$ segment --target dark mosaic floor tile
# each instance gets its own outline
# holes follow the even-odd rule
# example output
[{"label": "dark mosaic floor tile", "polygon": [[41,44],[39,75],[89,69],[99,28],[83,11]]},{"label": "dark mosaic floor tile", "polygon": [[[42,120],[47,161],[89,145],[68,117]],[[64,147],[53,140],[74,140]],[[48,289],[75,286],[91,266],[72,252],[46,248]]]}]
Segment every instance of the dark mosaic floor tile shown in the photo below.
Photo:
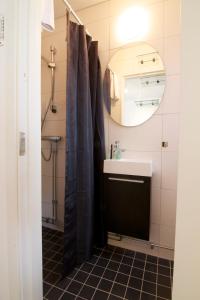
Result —
[{"label": "dark mosaic floor tile", "polygon": [[54,261],[52,261],[48,260],[45,265],[45,269],[52,271],[53,271],[54,268],[57,263]]},{"label": "dark mosaic floor tile", "polygon": [[170,276],[170,268],[164,267],[159,265],[158,268],[158,273],[162,275],[169,276]]},{"label": "dark mosaic floor tile", "polygon": [[156,295],[156,284],[151,282],[145,281],[143,281],[142,289],[143,291],[153,295]]},{"label": "dark mosaic floor tile", "polygon": [[145,272],[141,269],[135,268],[133,267],[131,271],[131,276],[139,278],[142,278],[144,273]]},{"label": "dark mosaic floor tile", "polygon": [[51,284],[55,285],[60,279],[60,275],[56,273],[50,272],[46,278],[45,277],[45,281]]},{"label": "dark mosaic floor tile", "polygon": [[133,266],[141,269],[144,269],[145,263],[144,261],[138,260],[135,259],[133,263]]},{"label": "dark mosaic floor tile", "polygon": [[129,275],[131,271],[131,266],[125,265],[126,264],[121,264],[119,268],[118,272],[125,273],[123,274]]},{"label": "dark mosaic floor tile", "polygon": [[111,258],[112,261],[121,262],[122,258],[122,255],[120,254],[115,253],[117,254],[113,254]]},{"label": "dark mosaic floor tile", "polygon": [[148,293],[143,292],[142,291],[141,298],[140,300],[157,300],[156,296],[148,294]]},{"label": "dark mosaic floor tile", "polygon": [[110,270],[117,271],[119,269],[120,263],[116,262],[110,261],[107,266],[107,268],[112,269]]},{"label": "dark mosaic floor tile", "polygon": [[149,255],[147,255],[147,262],[154,263],[152,264],[157,264],[158,260],[158,257]]},{"label": "dark mosaic floor tile", "polygon": [[131,257],[132,258],[136,257],[135,256],[135,251],[130,250],[126,249],[125,250],[124,255],[127,256]]},{"label": "dark mosaic floor tile", "polygon": [[85,283],[85,284],[93,287],[97,287],[97,285],[98,285],[100,281],[100,277],[96,276],[91,274],[91,276],[90,274],[88,278]]},{"label": "dark mosaic floor tile", "polygon": [[144,260],[146,260],[146,257],[147,255],[143,253],[137,252],[135,254],[135,259]]},{"label": "dark mosaic floor tile", "polygon": [[58,265],[57,263],[53,269],[53,272],[60,274],[62,273],[63,268],[63,264],[58,263]]},{"label": "dark mosaic floor tile", "polygon": [[159,258],[158,260],[158,264],[169,268],[170,266],[170,261],[162,258]]},{"label": "dark mosaic floor tile", "polygon": [[94,295],[95,289],[91,287],[85,285],[80,292],[79,296],[89,300],[91,300],[93,295]]},{"label": "dark mosaic floor tile", "polygon": [[95,266],[91,273],[94,275],[100,276],[101,277],[104,272],[104,268],[103,268],[99,266]]},{"label": "dark mosaic floor tile", "polygon": [[101,257],[100,257],[98,261],[97,260],[97,265],[100,266],[104,268],[107,266],[109,261],[108,260]]},{"label": "dark mosaic floor tile", "polygon": [[85,263],[81,266],[81,270],[86,272],[90,273],[94,266],[95,265],[85,262],[87,263]]},{"label": "dark mosaic floor tile", "polygon": [[130,277],[124,274],[118,273],[115,279],[115,281],[121,284],[127,285],[129,278]]},{"label": "dark mosaic floor tile", "polygon": [[125,298],[129,300],[140,300],[140,292],[137,290],[131,288],[127,288],[127,289],[126,293]]},{"label": "dark mosaic floor tile", "polygon": [[76,296],[71,294],[67,292],[65,292],[61,298],[60,300],[75,300]]},{"label": "dark mosaic floor tile", "polygon": [[155,264],[151,264],[153,263],[146,262],[145,269],[146,270],[152,272],[157,273],[157,265]]},{"label": "dark mosaic floor tile", "polygon": [[125,249],[118,247],[116,247],[114,251],[115,253],[123,255],[125,250]]},{"label": "dark mosaic floor tile", "polygon": [[108,292],[110,292],[112,285],[112,281],[107,280],[105,279],[101,279],[100,283],[98,287],[98,289]]},{"label": "dark mosaic floor tile", "polygon": [[141,290],[142,282],[142,280],[138,278],[134,277],[130,277],[128,285],[130,288],[135,288],[133,289]]},{"label": "dark mosaic floor tile", "polygon": [[116,272],[106,269],[105,274],[104,272],[103,276],[105,279],[109,279],[109,280],[113,281],[116,275]]},{"label": "dark mosaic floor tile", "polygon": [[97,260],[98,262],[99,257],[97,256],[92,256],[92,257],[88,262],[88,263],[95,264],[96,264]]},{"label": "dark mosaic floor tile", "polygon": [[74,269],[67,277],[71,279],[74,277],[77,272],[77,269]]},{"label": "dark mosaic floor tile", "polygon": [[66,277],[63,279],[59,280],[56,284],[56,286],[64,290],[67,288],[71,281],[72,280]]},{"label": "dark mosaic floor tile", "polygon": [[113,252],[114,251],[116,247],[111,245],[107,245],[105,248],[106,252],[107,251]]},{"label": "dark mosaic floor tile", "polygon": [[44,268],[43,269],[43,277],[44,279],[49,275],[50,271]]},{"label": "dark mosaic floor tile", "polygon": [[170,288],[159,285],[157,285],[157,296],[167,299],[171,299],[171,290]]},{"label": "dark mosaic floor tile", "polygon": [[97,256],[98,256],[102,253],[102,249],[96,248],[93,249],[93,254]]},{"label": "dark mosaic floor tile", "polygon": [[53,287],[46,296],[47,299],[50,300],[58,300],[61,296],[63,293],[63,291],[55,287]]},{"label": "dark mosaic floor tile", "polygon": [[111,258],[112,254],[111,252],[105,250],[104,252],[103,250],[103,254],[102,252],[101,257],[109,260]]},{"label": "dark mosaic floor tile", "polygon": [[109,295],[109,294],[99,290],[96,290],[96,291],[93,297],[93,300],[107,300]]},{"label": "dark mosaic floor tile", "polygon": [[114,295],[110,295],[108,299],[109,300],[117,300],[122,299],[122,298]]},{"label": "dark mosaic floor tile", "polygon": [[85,282],[88,276],[88,273],[82,271],[78,271],[75,276],[74,279],[74,280],[78,281],[82,283],[86,283]]},{"label": "dark mosaic floor tile", "polygon": [[126,264],[130,266],[131,266],[133,262],[133,258],[131,257],[125,256],[123,257],[121,262],[124,264]]},{"label": "dark mosaic floor tile", "polygon": [[45,282],[43,282],[43,295],[45,296],[49,291],[52,287],[53,286]]},{"label": "dark mosaic floor tile", "polygon": [[156,283],[157,278],[157,274],[152,272],[146,271],[144,273],[144,280]]},{"label": "dark mosaic floor tile", "polygon": [[159,274],[158,277],[157,283],[161,285],[163,285],[169,287],[171,286],[171,281],[170,277],[164,276]]},{"label": "dark mosaic floor tile", "polygon": [[72,281],[68,287],[67,290],[69,292],[76,295],[78,294],[82,287],[82,284],[78,282],[74,281]]},{"label": "dark mosaic floor tile", "polygon": [[118,296],[123,298],[125,294],[126,290],[126,287],[118,283],[114,283],[113,288],[112,286],[111,294]]}]

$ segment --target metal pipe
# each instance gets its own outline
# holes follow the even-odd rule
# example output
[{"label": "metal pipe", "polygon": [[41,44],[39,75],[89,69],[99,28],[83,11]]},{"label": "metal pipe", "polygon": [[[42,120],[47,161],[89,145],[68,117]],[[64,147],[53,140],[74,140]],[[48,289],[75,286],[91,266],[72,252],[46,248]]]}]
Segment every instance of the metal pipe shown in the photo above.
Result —
[{"label": "metal pipe", "polygon": [[53,152],[52,167],[52,171],[53,175],[52,180],[52,217],[54,221],[54,225],[56,223],[57,219],[57,208],[56,191],[56,178],[57,156],[57,143],[56,141],[53,145]]}]

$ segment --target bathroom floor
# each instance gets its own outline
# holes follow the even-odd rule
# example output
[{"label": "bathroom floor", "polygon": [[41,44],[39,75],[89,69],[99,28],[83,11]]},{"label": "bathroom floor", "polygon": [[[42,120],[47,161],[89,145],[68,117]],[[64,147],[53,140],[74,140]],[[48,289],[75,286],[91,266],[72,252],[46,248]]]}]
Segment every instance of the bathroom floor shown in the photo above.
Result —
[{"label": "bathroom floor", "polygon": [[95,248],[93,257],[90,261],[86,262],[77,268],[66,278],[61,280],[60,275],[62,267],[63,239],[63,233],[61,232],[43,227],[43,291],[44,299],[53,300],[83,300],[87,299],[92,300],[115,300],[119,299],[142,300],[152,300],[171,299],[171,292],[173,268],[173,262],[168,260],[163,259],[137,252],[111,246],[101,249]]}]

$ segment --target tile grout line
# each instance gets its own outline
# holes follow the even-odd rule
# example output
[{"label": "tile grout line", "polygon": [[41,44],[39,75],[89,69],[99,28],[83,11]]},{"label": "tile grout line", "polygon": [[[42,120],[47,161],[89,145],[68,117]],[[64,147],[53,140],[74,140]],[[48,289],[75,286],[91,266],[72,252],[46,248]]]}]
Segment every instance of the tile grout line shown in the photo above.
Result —
[{"label": "tile grout line", "polygon": [[134,256],[132,263],[130,272],[128,280],[126,287],[125,293],[125,297],[123,298],[126,298],[126,295],[128,288],[131,277],[132,271],[134,266],[135,256],[136,258],[136,253],[135,251]]},{"label": "tile grout line", "polygon": [[142,300],[142,292],[144,279],[145,271],[147,260],[147,253],[146,255],[145,262],[143,270],[142,283],[141,285],[140,296],[139,300]]},{"label": "tile grout line", "polygon": [[[85,286],[85,283],[88,279],[94,269],[97,265],[98,260],[99,262],[100,257],[104,250],[103,248],[101,251],[101,253],[98,258],[93,266],[93,267],[89,273],[88,271],[88,275],[80,290],[77,295],[76,294],[75,300],[78,298],[76,297],[82,297],[80,296],[79,296],[81,292],[82,291],[84,286]],[[58,300],[60,300],[59,298]]]},{"label": "tile grout line", "polygon": [[[93,300],[95,294],[99,286],[104,274],[107,268],[106,266],[104,271],[104,273],[103,271],[101,278],[100,276],[101,279],[100,279],[98,284],[97,285],[95,289],[95,291],[91,299],[92,300]],[[107,267],[110,262],[112,257],[115,252],[116,247],[114,247],[113,251],[110,253],[112,253],[109,260],[108,259]],[[109,295],[107,298],[108,300]]]}]

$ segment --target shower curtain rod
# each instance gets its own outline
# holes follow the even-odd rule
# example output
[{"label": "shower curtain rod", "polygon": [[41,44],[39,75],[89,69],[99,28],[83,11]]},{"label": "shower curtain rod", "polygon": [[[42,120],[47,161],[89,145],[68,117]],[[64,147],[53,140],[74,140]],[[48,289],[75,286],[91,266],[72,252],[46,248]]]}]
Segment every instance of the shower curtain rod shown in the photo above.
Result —
[{"label": "shower curtain rod", "polygon": [[[84,25],[73,9],[67,0],[63,0],[63,2],[64,2],[69,13],[70,15],[71,13],[80,25]],[[89,32],[88,32],[86,28],[86,33],[91,36]]]}]

